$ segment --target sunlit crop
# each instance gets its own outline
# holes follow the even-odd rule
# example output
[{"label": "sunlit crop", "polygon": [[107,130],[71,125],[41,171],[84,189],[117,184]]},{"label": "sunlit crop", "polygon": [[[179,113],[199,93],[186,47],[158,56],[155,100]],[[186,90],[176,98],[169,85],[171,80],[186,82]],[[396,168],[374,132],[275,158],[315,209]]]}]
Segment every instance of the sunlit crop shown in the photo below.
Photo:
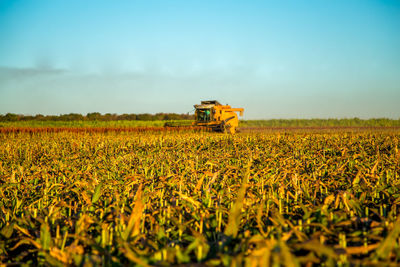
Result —
[{"label": "sunlit crop", "polygon": [[132,263],[144,266],[195,263],[210,265],[262,266],[276,263],[290,266],[303,265],[359,264],[370,265],[394,264],[400,262],[400,168],[399,132],[395,132],[287,133],[273,132],[241,133],[234,135],[192,131],[140,132],[107,131],[11,132],[0,133],[0,263],[67,265],[126,265]]}]

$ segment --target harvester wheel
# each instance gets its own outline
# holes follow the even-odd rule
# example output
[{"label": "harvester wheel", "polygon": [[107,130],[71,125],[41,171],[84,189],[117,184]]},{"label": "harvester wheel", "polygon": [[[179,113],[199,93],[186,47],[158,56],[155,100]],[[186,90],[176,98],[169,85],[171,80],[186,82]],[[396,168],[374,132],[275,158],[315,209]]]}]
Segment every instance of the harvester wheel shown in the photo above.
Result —
[{"label": "harvester wheel", "polygon": [[226,124],[225,129],[225,133],[227,133],[234,134],[236,129],[235,127],[229,124]]},{"label": "harvester wheel", "polygon": [[224,121],[219,125],[219,131],[223,133],[227,132],[226,131],[226,125]]},{"label": "harvester wheel", "polygon": [[235,127],[228,123],[223,122],[221,125],[221,132],[225,133],[229,133],[234,134],[235,132]]}]

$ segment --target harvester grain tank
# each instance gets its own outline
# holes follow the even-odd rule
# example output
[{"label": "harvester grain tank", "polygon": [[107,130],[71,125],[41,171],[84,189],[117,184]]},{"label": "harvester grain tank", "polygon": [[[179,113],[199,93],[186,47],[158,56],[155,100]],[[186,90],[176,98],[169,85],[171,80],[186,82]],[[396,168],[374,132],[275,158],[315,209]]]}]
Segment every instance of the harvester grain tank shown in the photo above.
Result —
[{"label": "harvester grain tank", "polygon": [[218,101],[214,100],[210,100],[206,101],[201,101],[201,105],[194,105],[195,109],[195,121],[192,125],[211,128],[214,131],[222,132],[235,133],[239,123],[237,112],[239,112],[240,116],[243,116],[244,108],[233,108],[228,105],[221,105]]}]

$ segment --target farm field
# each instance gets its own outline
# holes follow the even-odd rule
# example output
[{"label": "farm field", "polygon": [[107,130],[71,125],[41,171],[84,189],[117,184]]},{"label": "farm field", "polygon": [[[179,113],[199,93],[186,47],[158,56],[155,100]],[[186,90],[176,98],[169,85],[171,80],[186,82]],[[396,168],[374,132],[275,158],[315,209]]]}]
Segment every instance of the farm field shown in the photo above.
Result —
[{"label": "farm field", "polygon": [[180,131],[50,131],[4,132],[0,134],[0,264],[28,265],[47,264],[56,266],[73,265],[93,266],[150,265],[160,266],[197,264],[201,266],[263,266],[280,264],[290,266],[381,265],[397,265],[400,260],[400,130],[394,127],[382,129],[377,128],[343,129],[272,129],[254,131],[247,129],[236,135],[220,134],[187,129]]},{"label": "farm field", "polygon": [[[264,128],[281,129],[316,128],[362,128],[379,128],[383,127],[390,128],[400,128],[400,119],[387,119],[383,118],[379,119],[363,119],[354,118],[350,119],[280,119],[258,120],[239,120],[239,126],[243,128]],[[112,127],[119,128],[146,127],[163,127],[166,122],[173,123],[182,123],[190,125],[193,121],[184,119],[178,120],[99,120],[91,120],[87,118],[84,120],[60,120],[46,120],[24,119],[23,116],[21,118],[14,121],[7,121],[0,113],[0,128],[49,128],[53,127],[70,128],[108,128]]]}]

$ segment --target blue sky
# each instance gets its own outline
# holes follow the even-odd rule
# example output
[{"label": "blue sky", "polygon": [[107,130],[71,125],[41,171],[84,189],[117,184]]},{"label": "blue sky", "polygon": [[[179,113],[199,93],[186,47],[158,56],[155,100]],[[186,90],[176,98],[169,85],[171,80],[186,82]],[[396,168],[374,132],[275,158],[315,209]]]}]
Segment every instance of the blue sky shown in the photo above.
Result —
[{"label": "blue sky", "polygon": [[245,119],[278,118],[370,118],[379,117],[400,118],[400,1],[339,0],[333,1],[312,0],[308,1],[94,1],[25,0],[17,1],[0,0],[0,113],[43,114],[86,113],[90,112],[113,113],[145,113],[169,112],[186,113],[200,100],[213,99],[239,107],[245,107]]}]

